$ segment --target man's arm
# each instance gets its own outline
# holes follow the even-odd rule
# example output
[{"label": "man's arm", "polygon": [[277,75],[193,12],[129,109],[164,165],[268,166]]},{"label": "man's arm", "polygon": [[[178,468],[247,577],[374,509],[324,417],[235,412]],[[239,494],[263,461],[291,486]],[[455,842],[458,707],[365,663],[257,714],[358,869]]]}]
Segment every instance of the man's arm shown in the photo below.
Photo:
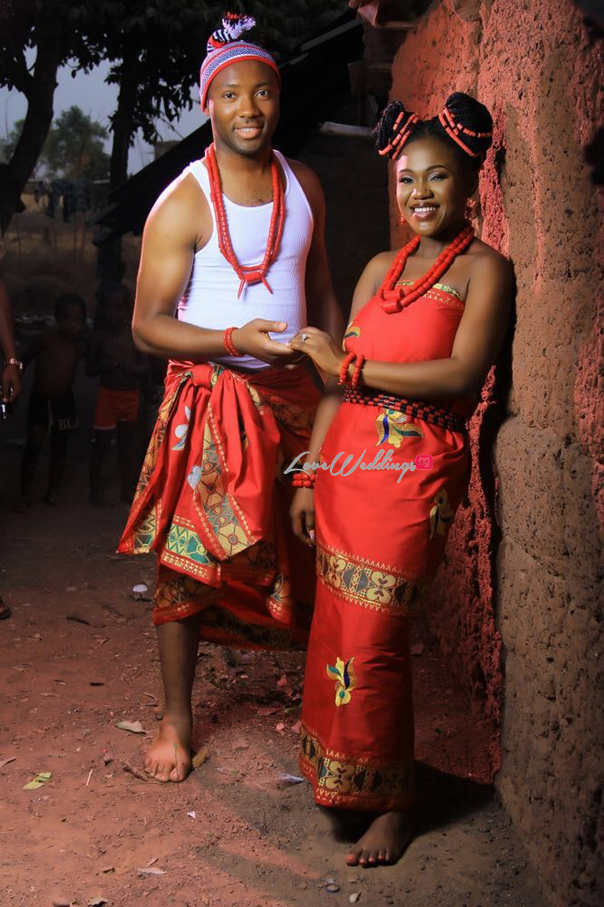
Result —
[{"label": "man's arm", "polygon": [[[212,220],[205,194],[190,175],[170,187],[160,198],[152,210],[145,226],[133,321],[133,334],[136,345],[142,352],[195,362],[203,362],[226,354],[222,331],[201,328],[173,318],[177,305],[185,290],[192,269],[195,252],[204,246],[211,234]],[[286,346],[270,339],[268,331],[277,332],[285,329],[285,323],[255,319],[233,332],[232,340],[237,350],[272,364],[285,364],[295,358],[295,354]]]}]

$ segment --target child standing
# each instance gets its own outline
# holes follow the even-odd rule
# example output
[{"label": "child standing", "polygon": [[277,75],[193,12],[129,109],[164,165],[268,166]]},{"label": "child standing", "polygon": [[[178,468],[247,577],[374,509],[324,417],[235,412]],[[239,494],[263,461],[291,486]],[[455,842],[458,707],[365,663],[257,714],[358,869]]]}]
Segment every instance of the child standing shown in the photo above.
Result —
[{"label": "child standing", "polygon": [[76,294],[69,293],[58,296],[55,305],[56,330],[46,332],[33,342],[23,355],[24,368],[35,359],[35,375],[29,401],[27,417],[27,441],[21,464],[21,496],[18,509],[23,510],[31,504],[33,483],[38,460],[50,424],[50,460],[48,482],[45,502],[56,506],[59,502],[59,492],[65,468],[69,435],[79,427],[76,405],[72,389],[75,377],[77,361],[82,352],[79,342],[84,335],[86,323],[86,307],[83,299]]},{"label": "child standing", "polygon": [[95,407],[93,426],[95,434],[90,464],[90,502],[97,507],[104,504],[102,488],[102,471],[111,440],[113,431],[117,430],[118,457],[120,473],[121,499],[129,503],[133,495],[138,467],[134,434],[139,412],[141,379],[148,368],[147,358],[134,345],[130,325],[130,294],[123,284],[115,283],[102,286],[99,296],[100,326],[93,331],[86,358],[86,373],[90,376],[100,375],[100,384]]}]

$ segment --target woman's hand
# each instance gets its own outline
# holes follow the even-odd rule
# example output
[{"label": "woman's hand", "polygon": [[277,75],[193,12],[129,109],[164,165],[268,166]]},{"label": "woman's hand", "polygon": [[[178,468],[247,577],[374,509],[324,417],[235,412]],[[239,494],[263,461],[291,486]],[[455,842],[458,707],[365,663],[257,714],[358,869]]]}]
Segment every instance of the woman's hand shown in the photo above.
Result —
[{"label": "woman's hand", "polygon": [[289,512],[292,523],[292,528],[295,536],[305,544],[312,547],[315,543],[315,521],[314,494],[311,488],[299,488],[296,492]]},{"label": "woman's hand", "polygon": [[289,344],[292,349],[303,353],[310,357],[318,368],[332,377],[338,377],[345,354],[338,346],[335,340],[327,333],[310,326],[305,328],[293,337]]}]

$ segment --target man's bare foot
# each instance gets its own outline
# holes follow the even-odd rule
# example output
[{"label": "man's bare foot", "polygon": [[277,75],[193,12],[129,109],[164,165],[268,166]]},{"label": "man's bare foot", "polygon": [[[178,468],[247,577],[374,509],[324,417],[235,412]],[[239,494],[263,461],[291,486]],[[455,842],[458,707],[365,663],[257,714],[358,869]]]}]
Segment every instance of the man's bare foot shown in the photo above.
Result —
[{"label": "man's bare foot", "polygon": [[346,859],[347,864],[353,866],[360,865],[365,867],[397,862],[406,850],[411,838],[411,825],[409,813],[403,812],[388,812],[378,816],[372,823],[367,831],[349,852]]},{"label": "man's bare foot", "polygon": [[145,772],[160,782],[183,782],[191,770],[191,738],[192,722],[190,716],[178,717],[166,715],[162,720],[156,737],[146,755],[145,764]]}]

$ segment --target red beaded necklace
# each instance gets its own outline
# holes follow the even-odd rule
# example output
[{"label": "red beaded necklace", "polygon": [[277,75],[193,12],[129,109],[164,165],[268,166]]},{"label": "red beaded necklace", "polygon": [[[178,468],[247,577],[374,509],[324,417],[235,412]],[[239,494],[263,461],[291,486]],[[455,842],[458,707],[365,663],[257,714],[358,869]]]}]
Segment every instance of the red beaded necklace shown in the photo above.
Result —
[{"label": "red beaded necklace", "polygon": [[471,243],[474,237],[474,229],[470,224],[466,224],[462,230],[448,247],[443,250],[434,263],[425,274],[408,287],[394,287],[397,281],[404,270],[406,262],[409,256],[416,251],[420,243],[420,237],[416,236],[400,250],[395,259],[378,292],[383,300],[382,307],[387,314],[393,314],[401,311],[404,306],[408,305],[426,293],[442,276],[457,256],[463,252]]},{"label": "red beaded necklace", "polygon": [[218,233],[218,243],[220,251],[224,257],[234,269],[241,281],[237,296],[238,300],[246,285],[262,282],[272,295],[272,290],[266,279],[266,274],[277,255],[282,236],[285,216],[284,194],[276,158],[273,152],[271,159],[271,169],[273,196],[273,206],[266,249],[262,262],[258,265],[248,266],[240,265],[232,246],[223,196],[220,175],[216,159],[215,147],[212,143],[206,150],[206,160],[210,183],[210,192]]}]

